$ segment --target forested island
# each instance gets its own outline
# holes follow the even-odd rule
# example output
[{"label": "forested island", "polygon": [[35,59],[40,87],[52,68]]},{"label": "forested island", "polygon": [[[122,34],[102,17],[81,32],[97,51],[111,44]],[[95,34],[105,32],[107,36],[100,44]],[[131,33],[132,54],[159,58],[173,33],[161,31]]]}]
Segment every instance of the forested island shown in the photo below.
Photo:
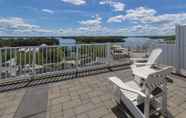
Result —
[{"label": "forested island", "polygon": [[7,37],[0,37],[0,47],[11,47],[28,46],[39,46],[43,44],[50,45],[59,45],[60,43],[59,39],[63,39],[67,40],[70,39],[74,39],[77,44],[88,44],[97,43],[120,42],[125,42],[125,38],[133,38],[131,37],[138,38],[142,38],[159,39],[163,39],[165,42],[170,43],[175,43],[175,35],[171,35],[173,36],[71,36],[65,37],[61,36],[45,37]]},{"label": "forested island", "polygon": [[165,42],[163,43],[175,43],[176,39],[176,36],[174,35],[170,35],[166,36],[129,36],[126,38],[143,38],[156,39],[161,39]]},{"label": "forested island", "polygon": [[43,44],[50,45],[59,45],[59,40],[55,39],[57,38],[51,37],[0,37],[0,47],[11,47],[26,46],[39,46]]},{"label": "forested island", "polygon": [[60,38],[63,39],[67,40],[71,38],[75,40],[78,44],[84,43],[88,44],[93,43],[99,43],[116,42],[125,42],[124,38],[126,37],[116,36],[88,36],[90,37],[84,36],[78,36],[76,37],[0,37],[0,47],[11,47],[28,46],[39,46],[43,44],[50,45],[58,45],[60,44],[59,40]]},{"label": "forested island", "polygon": [[174,35],[170,35],[172,36],[152,36],[148,38],[155,39],[163,39],[165,43],[174,44],[176,41],[176,36]]},{"label": "forested island", "polygon": [[92,43],[101,43],[116,42],[125,42],[124,38],[125,38],[127,37],[119,36],[98,36],[90,37],[86,36],[83,36],[79,37],[75,37],[73,38],[77,41],[76,42],[80,44],[81,43],[89,43],[87,44]]}]

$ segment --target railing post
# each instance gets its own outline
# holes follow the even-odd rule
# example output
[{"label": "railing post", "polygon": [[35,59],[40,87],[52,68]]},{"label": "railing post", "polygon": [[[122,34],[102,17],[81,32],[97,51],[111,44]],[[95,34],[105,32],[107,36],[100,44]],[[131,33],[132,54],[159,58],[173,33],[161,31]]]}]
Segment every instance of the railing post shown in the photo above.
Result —
[{"label": "railing post", "polygon": [[35,69],[36,61],[36,48],[34,46],[33,50],[33,54],[32,65],[32,77],[35,78],[36,73]]},{"label": "railing post", "polygon": [[107,62],[107,66],[110,67],[111,65],[110,66],[111,60],[111,43],[107,43],[106,46],[107,44],[107,60],[106,58]]},{"label": "railing post", "polygon": [[181,53],[180,55],[181,51],[180,53],[181,44],[180,42],[182,42],[179,40],[182,40],[181,35],[181,31],[180,30],[181,26],[177,25],[176,26],[176,51],[177,55],[176,62],[176,73],[178,74],[182,73],[180,72],[181,70],[181,61],[180,57],[181,59]]},{"label": "railing post", "polygon": [[78,74],[78,70],[79,58],[79,45],[77,43],[75,47],[76,47],[76,62],[75,60],[76,68],[76,73],[75,71],[76,75],[75,75],[77,78]]},{"label": "railing post", "polygon": [[0,50],[0,78],[1,80],[1,76],[2,72],[1,73],[2,69],[1,66],[2,68],[2,57],[1,48]]},{"label": "railing post", "polygon": [[78,67],[78,63],[79,55],[79,45],[76,45],[76,69]]}]

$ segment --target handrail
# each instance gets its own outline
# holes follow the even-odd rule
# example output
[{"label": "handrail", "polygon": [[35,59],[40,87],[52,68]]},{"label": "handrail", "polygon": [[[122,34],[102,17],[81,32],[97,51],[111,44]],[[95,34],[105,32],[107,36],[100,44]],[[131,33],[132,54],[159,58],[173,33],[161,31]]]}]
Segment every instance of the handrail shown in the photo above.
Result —
[{"label": "handrail", "polygon": [[92,68],[98,67],[98,65],[106,66],[110,66],[114,64],[115,62],[121,60],[119,59],[125,58],[125,55],[118,56],[116,59],[113,56],[111,47],[115,44],[123,46],[123,44],[121,43],[102,43],[98,44],[79,44],[69,45],[39,46],[34,46],[12,47],[6,47],[0,48],[0,68],[5,69],[6,67],[7,72],[1,72],[0,70],[0,79],[4,78],[5,79],[28,75],[32,77],[50,72],[55,72],[62,71],[70,69],[84,68],[88,66]]}]

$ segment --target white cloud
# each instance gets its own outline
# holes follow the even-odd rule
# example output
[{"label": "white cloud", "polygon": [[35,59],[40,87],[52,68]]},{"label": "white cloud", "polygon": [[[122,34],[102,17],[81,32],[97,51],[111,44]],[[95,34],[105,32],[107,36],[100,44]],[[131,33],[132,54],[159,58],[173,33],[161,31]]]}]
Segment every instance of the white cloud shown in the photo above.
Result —
[{"label": "white cloud", "polygon": [[25,22],[22,18],[16,17],[11,17],[7,18],[0,18],[0,28],[11,29],[24,29],[22,30],[27,29],[36,29],[40,27],[36,25],[32,25],[30,24]]},{"label": "white cloud", "polygon": [[111,0],[103,0],[98,3],[101,5],[110,5],[114,10],[115,11],[123,11],[125,8],[125,4],[120,2],[115,2]]},{"label": "white cloud", "polygon": [[81,5],[86,4],[86,0],[61,0],[61,1],[75,5]]},{"label": "white cloud", "polygon": [[51,14],[54,14],[54,11],[49,9],[42,9],[42,13],[43,12]]},{"label": "white cloud", "polygon": [[111,35],[124,34],[118,29],[111,29],[104,26],[103,26],[102,22],[102,18],[98,15],[97,15],[92,18],[87,20],[82,21],[78,22],[80,23],[80,26],[76,28],[63,28],[58,30],[42,28],[41,26],[35,25],[28,23],[25,19],[18,17],[14,17],[0,18],[0,34],[3,35],[24,35],[22,36],[29,35],[36,35],[40,36],[45,35],[45,36],[50,35],[67,35],[65,36],[74,35]]},{"label": "white cloud", "polygon": [[128,10],[127,9],[125,17],[127,21],[128,20],[132,22],[148,24],[154,24],[152,23],[159,24],[164,24],[175,23],[173,24],[178,23],[182,23],[186,21],[186,13],[182,13],[168,14],[163,14],[157,15],[157,11],[153,9],[141,7],[138,8]]},{"label": "white cloud", "polygon": [[61,34],[64,36],[70,36],[68,35],[73,36],[71,35],[76,36],[98,36],[98,35],[102,36],[117,35],[122,35],[127,34],[126,31],[127,30],[121,29],[112,29],[105,27],[103,27],[99,29],[92,31],[91,29],[84,27],[80,27],[78,28],[74,28],[60,29]]},{"label": "white cloud", "polygon": [[107,21],[108,23],[115,22],[119,22],[120,23],[125,20],[125,16],[123,15],[117,15],[119,16],[114,16],[109,18]]},{"label": "white cloud", "polygon": [[94,19],[84,20],[85,21],[80,21],[80,24],[86,26],[96,26],[101,24],[102,22],[101,23],[102,18],[98,15],[96,15]]},{"label": "white cloud", "polygon": [[161,26],[159,25],[157,26],[149,24],[144,25],[146,24],[141,25],[143,24],[137,24],[139,25],[134,25],[126,28],[128,32],[127,36],[128,35],[144,35],[142,36],[147,35],[154,35],[152,36],[157,35],[171,35],[175,33],[175,26],[170,27],[169,25],[165,25]]},{"label": "white cloud", "polygon": [[102,18],[98,15],[94,16],[93,18],[86,20],[80,21],[79,24],[80,22],[80,27],[75,28],[71,28],[61,29],[62,30],[62,34],[65,35],[89,35],[87,36],[93,35],[91,36],[96,35],[111,35],[114,33],[110,31],[112,30],[102,25]]},{"label": "white cloud", "polygon": [[80,25],[82,26],[79,28],[83,30],[86,29],[90,31],[96,31],[102,29],[102,24],[101,26],[102,22],[102,18],[98,15],[96,15],[94,19],[84,20],[85,21],[80,21]]},{"label": "white cloud", "polygon": [[120,2],[113,2],[113,5],[112,5],[115,11],[123,11],[125,7],[125,4],[124,4]]},{"label": "white cloud", "polygon": [[186,23],[186,13],[165,14],[158,14],[158,12],[154,9],[142,7],[137,7],[139,8],[131,9],[130,9],[126,11],[126,15],[120,15],[111,17],[106,21],[110,23],[113,22],[128,22],[133,24],[132,26],[128,27],[128,32],[131,34],[151,35],[160,35],[165,34],[163,35],[170,34],[174,34],[175,32],[175,24],[182,24]]},{"label": "white cloud", "polygon": [[153,32],[155,36],[157,33],[159,34],[159,32],[156,31],[158,30],[157,27],[155,27],[147,25],[136,25],[132,27],[129,29],[129,31],[131,34],[140,35],[151,35]]},{"label": "white cloud", "polygon": [[52,30],[47,29],[43,28],[39,27],[41,26],[31,24],[26,22],[25,20],[19,17],[9,17],[5,18],[0,18],[0,32],[3,32],[3,34],[10,35],[20,35],[35,34],[39,34],[37,35],[43,34],[54,33],[54,31]]},{"label": "white cloud", "polygon": [[135,9],[130,9],[126,11],[126,15],[125,18],[129,20],[135,21],[139,21],[143,23],[151,22],[156,20],[154,16],[157,12],[156,10],[142,7],[139,7]]}]

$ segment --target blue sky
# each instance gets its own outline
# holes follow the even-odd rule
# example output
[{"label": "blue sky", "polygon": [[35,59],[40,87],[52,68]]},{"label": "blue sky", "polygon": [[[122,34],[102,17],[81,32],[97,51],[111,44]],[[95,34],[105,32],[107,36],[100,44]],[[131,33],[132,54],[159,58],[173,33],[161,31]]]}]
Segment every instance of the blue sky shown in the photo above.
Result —
[{"label": "blue sky", "polygon": [[59,35],[63,36],[74,35],[167,35],[174,34],[175,24],[186,24],[186,0],[0,0],[0,35]]}]

